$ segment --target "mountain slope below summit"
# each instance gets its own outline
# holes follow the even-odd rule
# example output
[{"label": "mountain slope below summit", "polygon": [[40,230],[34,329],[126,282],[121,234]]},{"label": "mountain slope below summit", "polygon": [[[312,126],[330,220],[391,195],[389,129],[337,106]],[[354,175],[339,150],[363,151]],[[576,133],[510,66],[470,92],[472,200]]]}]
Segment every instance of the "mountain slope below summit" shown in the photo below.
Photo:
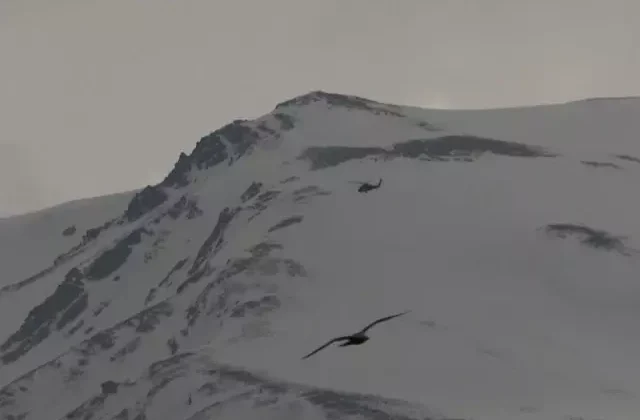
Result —
[{"label": "mountain slope below summit", "polygon": [[[26,378],[17,386],[6,388],[0,393],[0,407],[4,407],[5,418],[63,418],[67,419],[108,418],[118,419],[163,418],[192,420],[199,419],[236,419],[240,418],[281,419],[323,419],[346,418],[414,420],[445,420],[442,415],[430,411],[418,405],[371,395],[338,392],[281,381],[236,367],[221,365],[203,353],[180,353],[152,364],[138,377],[119,381],[106,380],[89,390],[87,398],[78,402],[64,415],[39,404],[51,396],[44,397],[41,393],[54,394],[66,399],[70,398],[57,387],[38,387],[33,378]],[[25,411],[14,410],[13,407],[28,407]],[[24,393],[29,388],[31,395]]]}]

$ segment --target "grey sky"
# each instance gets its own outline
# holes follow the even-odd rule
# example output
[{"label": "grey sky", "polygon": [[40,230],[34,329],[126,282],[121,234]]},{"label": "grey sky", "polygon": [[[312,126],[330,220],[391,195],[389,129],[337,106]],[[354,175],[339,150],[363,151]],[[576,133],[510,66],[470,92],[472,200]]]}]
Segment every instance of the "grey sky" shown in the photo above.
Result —
[{"label": "grey sky", "polygon": [[478,108],[557,102],[593,96],[623,96],[640,94],[640,3],[636,0],[233,0],[55,0],[0,0],[0,215],[28,211],[72,199],[132,189],[158,180],[170,170],[180,151],[190,152],[199,138],[235,118],[251,118],[270,111],[278,101],[315,89],[355,94],[380,100],[427,107]]}]

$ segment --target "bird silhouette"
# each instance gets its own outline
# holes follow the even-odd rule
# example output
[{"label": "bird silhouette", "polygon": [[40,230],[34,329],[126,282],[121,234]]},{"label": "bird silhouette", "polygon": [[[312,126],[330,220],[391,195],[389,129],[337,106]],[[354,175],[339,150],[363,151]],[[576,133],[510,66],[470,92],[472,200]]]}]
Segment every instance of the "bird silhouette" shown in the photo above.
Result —
[{"label": "bird silhouette", "polygon": [[364,343],[370,339],[366,334],[367,331],[377,324],[405,314],[411,311],[405,311],[400,313],[384,317],[376,320],[371,323],[355,334],[337,337],[330,340],[326,343],[303,357],[301,359],[305,359],[311,356],[330,345],[336,342],[345,341],[339,346],[342,347],[353,345],[360,345]]}]

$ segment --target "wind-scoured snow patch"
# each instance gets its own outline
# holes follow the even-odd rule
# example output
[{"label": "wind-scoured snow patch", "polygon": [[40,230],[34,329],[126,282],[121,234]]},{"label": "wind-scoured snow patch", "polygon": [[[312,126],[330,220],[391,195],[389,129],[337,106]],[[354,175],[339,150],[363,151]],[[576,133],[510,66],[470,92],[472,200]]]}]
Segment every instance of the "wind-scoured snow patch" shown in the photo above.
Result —
[{"label": "wind-scoured snow patch", "polygon": [[596,168],[608,168],[619,169],[617,170],[623,169],[623,168],[616,164],[611,162],[589,161],[581,161],[581,163],[587,166],[593,167]]},{"label": "wind-scoured snow patch", "polygon": [[635,157],[630,155],[622,154],[618,154],[613,156],[619,159],[624,160],[629,162],[640,163],[640,158]]},{"label": "wind-scoured snow patch", "polygon": [[578,239],[581,244],[591,248],[617,252],[617,253],[628,256],[636,251],[629,247],[625,243],[627,236],[617,236],[603,230],[592,228],[582,224],[560,223],[549,224],[545,228],[546,232],[553,237],[560,238],[566,238],[572,236]]},{"label": "wind-scoured snow patch", "polygon": [[379,147],[354,147],[340,146],[308,147],[299,157],[299,159],[310,161],[312,170],[323,169],[336,166],[351,160],[358,160],[373,157],[379,157],[385,159],[400,158],[398,157],[426,160],[456,160],[460,158],[474,159],[486,153],[504,156],[525,158],[544,157],[552,157],[557,156],[542,148],[513,142],[470,136],[458,136],[446,136],[433,139],[416,139],[394,143],[390,149]]}]

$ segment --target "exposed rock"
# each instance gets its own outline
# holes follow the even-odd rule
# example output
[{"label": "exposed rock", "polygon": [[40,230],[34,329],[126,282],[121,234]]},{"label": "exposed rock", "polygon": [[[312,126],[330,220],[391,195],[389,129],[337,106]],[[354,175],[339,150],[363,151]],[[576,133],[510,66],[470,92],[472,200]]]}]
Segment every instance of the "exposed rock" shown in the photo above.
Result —
[{"label": "exposed rock", "polygon": [[202,215],[203,211],[198,207],[196,198],[187,198],[184,194],[169,210],[167,213],[171,218],[175,220],[179,218],[186,210],[187,214],[186,218],[190,220]]},{"label": "exposed rock", "polygon": [[640,158],[635,157],[630,155],[620,154],[614,156],[619,159],[637,163],[640,163]]},{"label": "exposed rock", "polygon": [[247,316],[250,312],[253,315],[259,316],[281,306],[280,298],[274,295],[268,295],[256,300],[245,301],[232,309],[230,316],[235,318]]},{"label": "exposed rock", "polygon": [[68,335],[69,337],[76,333],[79,329],[83,327],[85,322],[81,319],[68,331]]},{"label": "exposed rock", "polygon": [[616,169],[623,169],[620,166],[610,162],[587,161],[586,161],[581,161],[582,164],[589,166],[598,168],[602,168],[606,167]]},{"label": "exposed rock", "polygon": [[217,221],[212,232],[206,239],[200,248],[197,254],[193,264],[188,273],[192,274],[199,270],[206,261],[219,250],[223,243],[224,237],[224,233],[228,226],[240,209],[240,208],[229,209],[229,207],[225,207],[220,213]]},{"label": "exposed rock", "polygon": [[280,126],[281,130],[286,131],[288,131],[294,128],[295,124],[295,119],[289,115],[284,113],[274,113],[273,116],[280,122]]},{"label": "exposed rock", "polygon": [[339,165],[350,160],[363,159],[372,156],[384,155],[386,153],[385,149],[376,147],[360,147],[338,146],[329,146],[327,147],[310,147],[304,150],[298,159],[308,160],[311,164],[311,170],[316,170],[323,169]]},{"label": "exposed rock", "polygon": [[111,329],[99,332],[91,337],[80,345],[77,350],[84,356],[87,357],[92,356],[96,354],[101,351],[110,349],[115,345],[116,341],[116,337],[114,333],[114,329]]},{"label": "exposed rock", "polygon": [[74,235],[76,231],[76,226],[74,225],[72,225],[63,230],[62,235],[66,237]]},{"label": "exposed rock", "polygon": [[191,157],[183,152],[181,152],[177,161],[174,165],[174,167],[172,170],[162,182],[161,185],[165,186],[178,187],[183,187],[189,184],[188,175],[191,169],[192,163]]},{"label": "exposed rock", "polygon": [[48,337],[53,329],[60,330],[73,321],[88,307],[88,295],[84,289],[78,269],[72,269],[67,275],[65,279],[56,289],[53,294],[46,298],[41,304],[34,307],[29,313],[19,329],[8,338],[0,347],[2,354],[1,360],[5,365],[16,361]]},{"label": "exposed rock", "polygon": [[152,302],[155,298],[156,297],[157,289],[154,287],[155,288],[151,288],[146,297],[144,302],[145,306]]},{"label": "exposed rock", "polygon": [[166,318],[172,315],[173,311],[172,305],[168,301],[163,301],[139,313],[125,321],[123,324],[129,326],[135,327],[135,331],[140,333],[141,332],[146,333],[154,330],[156,326],[160,323],[161,318]]},{"label": "exposed rock", "polygon": [[370,112],[378,115],[382,114],[401,118],[405,117],[400,111],[401,108],[396,105],[389,104],[385,104],[353,95],[347,95],[324,92],[317,90],[280,103],[276,107],[276,109],[281,109],[292,105],[301,106],[307,105],[314,102],[323,101],[332,106],[336,106],[351,109],[355,109]]},{"label": "exposed rock", "polygon": [[170,279],[173,274],[179,270],[181,270],[186,264],[188,260],[188,258],[183,258],[176,263],[159,284],[160,285],[157,286],[162,287],[168,284]]},{"label": "exposed rock", "polygon": [[551,157],[556,156],[541,148],[518,143],[473,136],[446,136],[433,139],[416,139],[394,144],[391,154],[404,157],[415,158],[422,155],[444,157],[455,155],[458,156],[467,156],[489,152],[498,155],[517,157]]},{"label": "exposed rock", "polygon": [[297,159],[308,160],[311,164],[311,170],[323,169],[339,165],[351,160],[363,159],[369,157],[380,157],[386,159],[401,157],[419,159],[423,158],[441,160],[454,157],[473,157],[488,152],[498,155],[517,157],[554,157],[554,155],[541,148],[518,143],[472,136],[446,136],[433,139],[416,139],[395,143],[390,150],[377,147],[348,147],[342,146],[312,147],[306,148]]},{"label": "exposed rock", "polygon": [[606,250],[615,251],[624,255],[630,255],[631,250],[624,244],[625,236],[615,236],[603,230],[599,230],[583,225],[567,223],[554,223],[546,226],[547,233],[559,238],[565,238],[571,235],[578,237],[583,245],[593,248]]},{"label": "exposed rock", "polygon": [[244,203],[252,199],[259,193],[261,189],[263,184],[260,182],[252,182],[250,186],[245,190],[241,196],[241,200],[243,204]]},{"label": "exposed rock", "polygon": [[115,361],[119,361],[124,359],[128,354],[132,353],[137,350],[141,343],[142,339],[140,336],[134,338],[127,343],[123,346],[110,357],[110,361],[114,362]]},{"label": "exposed rock", "polygon": [[278,132],[267,125],[266,122],[262,122],[257,126],[258,130],[268,134],[269,135],[278,137]]},{"label": "exposed rock", "polygon": [[273,200],[278,197],[281,193],[280,191],[272,190],[268,190],[258,195],[254,202],[249,207],[249,209],[255,210],[254,214],[248,218],[250,222],[252,220],[259,215],[268,208],[268,204]]},{"label": "exposed rock", "polygon": [[167,342],[171,355],[175,355],[179,349],[179,345],[176,339],[172,337]]},{"label": "exposed rock", "polygon": [[291,176],[286,178],[279,183],[284,184],[285,184],[299,180],[299,177],[295,176]]},{"label": "exposed rock", "polygon": [[14,292],[19,290],[34,283],[38,280],[46,276],[51,273],[56,269],[55,264],[23,280],[13,284],[10,284],[1,288],[0,289],[0,296],[6,293]]},{"label": "exposed rock", "polygon": [[[245,155],[260,136],[246,125],[247,120],[236,120],[207,136],[200,139],[193,151],[190,155],[181,153],[179,158],[173,169],[165,179],[161,182],[160,186],[169,186],[178,188],[186,186],[189,182],[188,175],[192,168],[197,168],[199,170],[210,168],[223,162],[228,160],[232,161]],[[234,150],[228,150],[226,142],[231,145]]]},{"label": "exposed rock", "polygon": [[273,232],[301,222],[302,222],[303,218],[303,216],[294,216],[284,219],[270,228],[269,228],[268,232]]},{"label": "exposed rock", "polygon": [[147,186],[133,197],[124,213],[124,217],[128,222],[132,222],[138,219],[160,205],[166,201],[168,197],[166,193],[158,186]]},{"label": "exposed rock", "polygon": [[138,228],[133,231],[113,247],[102,253],[99,257],[95,259],[87,269],[85,275],[88,280],[100,280],[109,276],[117,270],[124,264],[131,253],[134,246],[140,243],[142,239],[142,234],[150,235],[152,233],[143,228]]},{"label": "exposed rock", "polygon": [[312,185],[300,188],[294,191],[293,196],[293,200],[297,203],[305,201],[312,197],[319,196],[326,196],[332,194],[328,191],[324,190],[317,186]]},{"label": "exposed rock", "polygon": [[[270,257],[271,251],[283,249],[280,244],[265,242],[258,244],[247,250],[252,256],[244,258],[235,258],[228,261],[224,269],[219,272],[214,279],[209,282],[188,309],[186,314],[188,326],[193,326],[203,312],[209,314],[222,313],[236,301],[243,300],[244,286],[227,281],[242,273],[249,275],[256,274],[266,276],[276,275],[284,271],[291,277],[306,276],[306,271],[302,265],[294,260],[274,257]],[[258,300],[267,306],[276,302],[271,299],[262,301]],[[269,306],[272,310],[276,306]]]},{"label": "exposed rock", "polygon": [[117,392],[119,384],[113,381],[109,380],[110,381],[106,381],[101,384],[101,392],[104,394],[114,394]]}]

